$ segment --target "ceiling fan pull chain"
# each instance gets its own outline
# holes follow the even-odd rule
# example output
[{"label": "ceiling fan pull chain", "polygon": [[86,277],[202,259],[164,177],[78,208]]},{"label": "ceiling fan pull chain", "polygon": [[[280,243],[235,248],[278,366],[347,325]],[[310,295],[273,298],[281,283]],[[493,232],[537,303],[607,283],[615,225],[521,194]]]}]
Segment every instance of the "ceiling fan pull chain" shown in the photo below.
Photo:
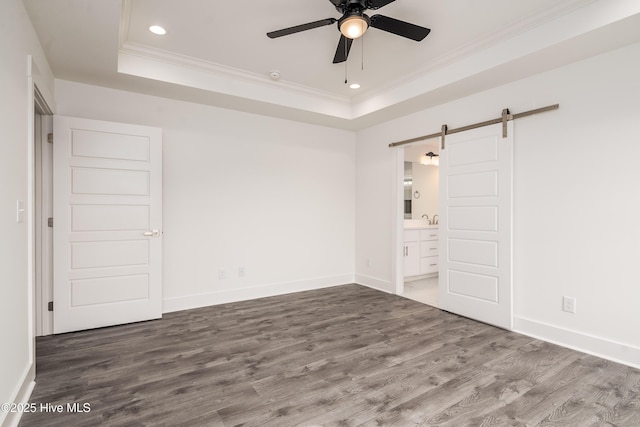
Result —
[{"label": "ceiling fan pull chain", "polygon": [[347,43],[345,43],[345,58],[347,58],[344,62],[345,66],[345,82],[344,80],[345,86],[348,82],[348,77],[347,62],[348,58],[347,57],[346,55],[347,51]]},{"label": "ceiling fan pull chain", "polygon": [[347,63],[345,60],[344,64],[345,62],[345,79],[344,84],[346,85],[348,83],[347,72]]},{"label": "ceiling fan pull chain", "polygon": [[361,71],[365,70],[364,69],[364,41],[365,37],[363,35],[361,38]]},{"label": "ceiling fan pull chain", "polygon": [[365,23],[366,22],[362,21],[362,28],[363,34],[361,37],[361,71],[365,70],[364,69],[364,42],[365,36],[364,38],[364,33],[366,30],[365,26],[364,28]]}]

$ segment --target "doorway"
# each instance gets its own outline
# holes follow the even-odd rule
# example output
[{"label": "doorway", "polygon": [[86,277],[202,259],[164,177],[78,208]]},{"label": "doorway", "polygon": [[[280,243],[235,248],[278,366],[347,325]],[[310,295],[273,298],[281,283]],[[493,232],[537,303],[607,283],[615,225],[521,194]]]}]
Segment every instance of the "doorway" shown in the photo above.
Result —
[{"label": "doorway", "polygon": [[[398,208],[396,227],[398,247],[403,248],[396,256],[396,288],[398,294],[407,296],[408,278],[427,273],[438,273],[437,308],[510,330],[513,320],[512,259],[513,125],[512,121],[506,121],[503,114],[502,123],[480,125],[447,134],[446,143],[442,141],[438,171],[439,187],[438,221],[434,221],[432,216],[425,216],[419,211],[407,220]],[[398,194],[404,194],[404,183],[412,180],[405,180],[404,175],[406,150],[397,150]],[[421,196],[412,188],[413,199]],[[405,203],[398,200],[398,206],[404,207]]]},{"label": "doorway", "polygon": [[33,156],[33,214],[33,259],[35,336],[52,335],[52,313],[49,309],[49,303],[52,299],[53,285],[53,248],[52,215],[53,207],[52,188],[53,150],[48,135],[52,133],[53,125],[52,112],[37,88],[34,84]]},{"label": "doorway", "polygon": [[[39,336],[161,317],[161,222],[161,181],[161,129],[142,126],[77,119],[53,115],[40,98],[35,87],[35,104],[33,120],[32,165],[33,193],[30,211],[35,213],[30,221],[33,231],[30,240],[32,247],[33,306],[34,334]],[[65,125],[72,122],[76,135],[73,146],[77,160],[70,155],[70,127]],[[54,207],[54,163],[57,167],[56,184],[58,202]],[[55,146],[52,141],[55,120],[58,132]],[[110,286],[107,291],[98,287],[106,282]],[[64,276],[54,280],[54,273]]]},{"label": "doorway", "polygon": [[402,292],[400,294],[407,298],[439,308],[438,299],[439,287],[438,274],[439,206],[439,140],[435,139],[408,146],[403,149],[403,175],[402,180],[403,192],[403,209],[402,232],[403,256]]}]

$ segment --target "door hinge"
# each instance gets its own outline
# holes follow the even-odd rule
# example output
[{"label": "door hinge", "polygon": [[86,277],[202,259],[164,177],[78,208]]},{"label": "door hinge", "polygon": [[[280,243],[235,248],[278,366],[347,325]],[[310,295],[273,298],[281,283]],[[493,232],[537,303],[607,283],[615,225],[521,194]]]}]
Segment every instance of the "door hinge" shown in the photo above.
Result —
[{"label": "door hinge", "polygon": [[47,223],[48,227],[52,228],[53,226],[53,218],[48,218]]},{"label": "door hinge", "polygon": [[53,312],[53,309],[54,305],[53,301],[49,301],[51,302],[48,302],[48,310],[49,312]]},{"label": "door hinge", "polygon": [[48,133],[47,138],[47,142],[49,143],[53,143],[53,133]]}]

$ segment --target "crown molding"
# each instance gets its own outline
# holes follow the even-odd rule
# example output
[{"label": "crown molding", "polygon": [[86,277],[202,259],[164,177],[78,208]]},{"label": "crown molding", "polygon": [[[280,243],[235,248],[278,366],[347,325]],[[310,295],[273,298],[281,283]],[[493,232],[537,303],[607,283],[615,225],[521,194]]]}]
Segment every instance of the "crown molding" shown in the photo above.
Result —
[{"label": "crown molding", "polygon": [[125,41],[118,51],[118,72],[219,93],[265,102],[345,119],[352,119],[350,98],[283,81],[273,81],[268,76],[252,73],[192,57],[171,52],[128,41]]},{"label": "crown molding", "polygon": [[119,50],[121,53],[143,57],[147,58],[151,60],[182,67],[197,70],[247,83],[257,84],[272,88],[275,87],[284,90],[325,99],[335,102],[349,102],[351,98],[285,81],[275,81],[271,79],[266,75],[254,73],[224,65],[215,63],[198,58],[152,47],[142,44],[129,41],[125,41],[121,46]]},{"label": "crown molding", "polygon": [[[428,66],[416,70],[409,75],[350,97],[340,95],[285,81],[274,81],[267,76],[160,49],[127,40],[132,0],[123,0],[119,35],[118,72],[201,90],[214,96],[229,96],[250,102],[255,101],[274,108],[287,108],[323,116],[327,118],[361,122],[392,108],[397,110],[416,104],[411,100],[434,98],[434,102],[445,102],[451,96],[459,96],[458,86],[468,95],[470,89],[463,84],[494,70],[502,70],[501,83],[508,83],[511,79],[527,77],[526,71],[511,72],[527,60],[540,59],[545,51],[561,49],[572,41],[638,13],[640,5],[623,0],[567,0],[542,12],[514,22],[509,27],[489,33],[473,42],[434,58]],[[539,71],[563,65],[562,60],[554,59],[530,68]],[[475,89],[481,90],[489,88],[486,84]],[[588,56],[587,48],[582,56]]]},{"label": "crown molding", "polygon": [[156,48],[128,40],[132,6],[132,0],[123,0],[120,19],[118,53],[118,72],[204,90],[278,105],[350,120],[352,118],[350,98],[282,80],[273,81],[269,76],[250,72],[194,57]]},{"label": "crown molding", "polygon": [[402,77],[362,92],[353,97],[353,103],[393,90],[461,60],[461,59],[497,45],[504,41],[518,36],[550,22],[564,15],[572,13],[577,10],[601,0],[574,0],[569,2],[560,3],[539,13],[517,21],[504,28],[488,33],[483,37],[477,39],[472,42],[433,58],[429,65],[417,69],[407,74]]},{"label": "crown molding", "polygon": [[[430,66],[417,71],[406,77],[372,91],[364,92],[352,98],[353,117],[356,119],[408,101],[412,99],[452,88],[458,83],[471,80],[475,77],[500,68],[507,71],[502,75],[501,84],[509,83],[514,79],[528,77],[526,70],[515,73],[508,72],[510,64],[522,64],[529,58],[541,59],[543,52],[556,52],[530,69],[532,73],[550,69],[581,59],[600,52],[600,47],[608,44],[615,48],[619,43],[615,38],[603,40],[597,45],[584,46],[586,39],[604,29],[612,29],[617,26],[624,27],[624,21],[630,18],[640,16],[640,3],[623,0],[574,0],[569,4],[565,4],[518,22],[510,27],[435,60]],[[576,56],[569,53],[559,57],[556,49],[571,45],[574,41],[576,47],[580,46],[580,55]],[[478,90],[488,89],[480,86]]]}]

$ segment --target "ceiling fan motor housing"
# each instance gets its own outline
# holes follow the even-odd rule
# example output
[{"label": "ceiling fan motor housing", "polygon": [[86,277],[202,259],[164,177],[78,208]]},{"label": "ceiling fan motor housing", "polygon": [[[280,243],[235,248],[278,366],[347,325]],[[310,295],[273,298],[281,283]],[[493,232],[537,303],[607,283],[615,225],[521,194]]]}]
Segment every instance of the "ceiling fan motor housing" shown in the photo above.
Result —
[{"label": "ceiling fan motor housing", "polygon": [[367,6],[365,0],[341,0],[343,1],[335,5],[337,11],[343,14],[354,12],[359,12],[361,13],[369,8]]}]

